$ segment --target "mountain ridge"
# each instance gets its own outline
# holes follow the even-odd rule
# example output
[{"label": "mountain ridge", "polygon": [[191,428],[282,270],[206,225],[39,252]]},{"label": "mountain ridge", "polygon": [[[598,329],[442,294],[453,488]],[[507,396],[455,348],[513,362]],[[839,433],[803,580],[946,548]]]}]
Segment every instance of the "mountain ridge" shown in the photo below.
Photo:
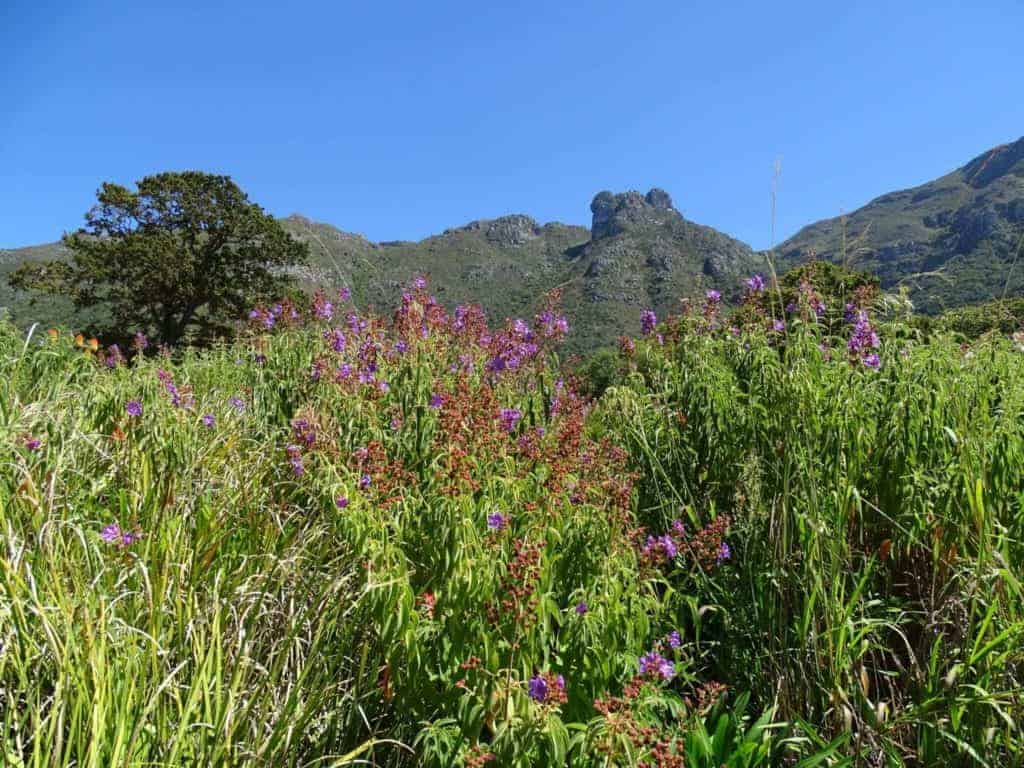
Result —
[{"label": "mountain ridge", "polygon": [[[439,299],[446,304],[481,303],[493,319],[530,314],[538,308],[544,294],[556,287],[563,290],[563,303],[575,328],[570,336],[570,350],[587,351],[613,342],[618,335],[637,331],[640,309],[652,308],[661,316],[676,309],[680,300],[713,288],[729,298],[738,296],[744,277],[764,269],[773,255],[781,272],[815,257],[877,274],[886,290],[905,290],[918,309],[928,314],[1005,295],[1024,295],[1024,268],[1015,269],[1024,240],[1024,142],[1024,138],[988,149],[957,169],[926,183],[880,195],[851,213],[810,223],[771,252],[753,250],[749,245],[715,229],[684,218],[667,192],[655,186],[646,193],[600,191],[590,200],[591,226],[539,221],[525,212],[472,220],[418,240],[375,241],[295,212],[279,220],[294,236],[310,244],[311,262],[295,272],[307,288],[349,286],[359,304],[382,311],[393,304],[413,274],[428,274]],[[60,242],[0,251],[0,308],[7,306],[15,322],[86,324],[93,318],[73,312],[69,302],[59,298],[34,303],[10,289],[4,277],[21,261],[62,257]]]}]

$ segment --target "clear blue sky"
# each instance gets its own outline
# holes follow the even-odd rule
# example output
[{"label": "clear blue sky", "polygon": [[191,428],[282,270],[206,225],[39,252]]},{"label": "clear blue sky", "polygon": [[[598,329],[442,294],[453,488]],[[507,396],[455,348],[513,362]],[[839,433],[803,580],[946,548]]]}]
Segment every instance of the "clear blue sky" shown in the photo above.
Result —
[{"label": "clear blue sky", "polygon": [[375,239],[414,239],[478,218],[523,211],[540,219],[589,224],[589,201],[598,190],[666,188],[685,215],[764,248],[770,239],[769,192],[773,160],[783,157],[777,232],[784,238],[808,222],[855,208],[876,195],[937,177],[996,144],[1024,136],[1024,4],[1021,0],[954,2],[600,2],[290,2],[168,0],[158,4],[104,0],[0,0],[0,247],[51,241],[79,224],[102,180],[130,183],[153,171],[197,168],[230,174],[258,202],[277,215],[299,212]]}]

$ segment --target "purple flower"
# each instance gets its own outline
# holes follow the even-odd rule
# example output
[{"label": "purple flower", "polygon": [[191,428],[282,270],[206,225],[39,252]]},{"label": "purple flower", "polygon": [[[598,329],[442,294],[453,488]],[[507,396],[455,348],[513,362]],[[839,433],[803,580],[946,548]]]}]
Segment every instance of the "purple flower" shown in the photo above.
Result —
[{"label": "purple flower", "polygon": [[132,347],[136,353],[140,353],[147,349],[149,345],[148,339],[143,332],[139,331],[134,336]]},{"label": "purple flower", "polygon": [[487,515],[487,525],[489,529],[497,531],[503,530],[507,526],[508,522],[507,518],[501,512],[497,512]]},{"label": "purple flower", "polygon": [[102,529],[100,535],[102,540],[109,544],[113,544],[121,548],[130,546],[141,538],[140,534],[124,530],[116,523],[111,523]]},{"label": "purple flower", "polygon": [[369,489],[372,483],[372,480],[370,476],[366,474],[364,474],[360,477],[359,484],[360,489],[365,490]]},{"label": "purple flower", "polygon": [[339,299],[343,302],[348,302],[351,298],[351,292],[350,288],[346,287],[342,287],[339,291]]},{"label": "purple flower", "polygon": [[663,657],[655,651],[651,651],[638,659],[641,674],[645,675],[653,673],[658,675],[664,680],[671,680],[675,675],[675,669],[674,664]]},{"label": "purple flower", "polygon": [[713,303],[718,303],[721,299],[721,294],[718,290],[711,289],[706,292],[706,298],[708,302]]},{"label": "purple flower", "polygon": [[773,330],[779,333],[784,332],[786,328],[786,325],[784,321],[780,319],[776,319],[778,320],[773,321]]},{"label": "purple flower", "polygon": [[346,496],[341,496],[336,499],[336,505],[338,509],[345,509],[349,504],[349,500]]},{"label": "purple flower", "polygon": [[658,539],[667,559],[671,560],[675,558],[678,552],[678,549],[675,540],[667,534],[665,534]]},{"label": "purple flower", "polygon": [[530,698],[539,703],[543,703],[547,700],[548,694],[548,685],[546,680],[538,674],[528,680],[528,694]]},{"label": "purple flower", "polygon": [[673,648],[679,648],[682,644],[680,635],[677,630],[673,630],[667,635],[666,640],[669,646]]},{"label": "purple flower", "polygon": [[127,402],[126,411],[130,417],[140,417],[142,414],[142,406],[140,402],[136,400]]},{"label": "purple flower", "polygon": [[720,564],[727,560],[731,559],[731,550],[728,544],[723,541],[720,546],[716,558],[716,562]]},{"label": "purple flower", "polygon": [[753,293],[759,293],[764,292],[766,284],[763,275],[759,274],[755,274],[746,280],[746,287]]},{"label": "purple flower", "polygon": [[439,409],[442,407],[444,400],[441,394],[434,393],[431,397],[429,402],[429,406],[434,409]]},{"label": "purple flower", "polygon": [[501,428],[506,432],[512,432],[522,417],[522,412],[515,408],[505,408],[500,411]]},{"label": "purple flower", "polygon": [[580,601],[575,607],[575,613],[578,615],[585,615],[589,609],[588,604],[584,601]]},{"label": "purple flower", "polygon": [[655,312],[650,309],[646,309],[641,312],[640,318],[641,326],[641,331],[643,335],[648,335],[653,331],[657,324],[657,318]]},{"label": "purple flower", "polygon": [[25,441],[25,447],[30,451],[34,451],[38,450],[41,445],[41,440],[37,437],[33,436],[29,436]]},{"label": "purple flower", "polygon": [[294,475],[299,478],[305,474],[305,470],[302,458],[300,446],[293,444],[286,445],[286,453]]},{"label": "purple flower", "polygon": [[318,293],[313,298],[312,309],[315,317],[328,321],[332,319],[334,310],[333,304],[322,294]]},{"label": "purple flower", "polygon": [[875,353],[870,353],[863,358],[862,361],[863,365],[873,370],[878,370],[881,365],[880,357]]},{"label": "purple flower", "polygon": [[426,288],[427,284],[426,278],[422,276],[416,276],[412,281],[412,287],[416,290],[423,290]]},{"label": "purple flower", "polygon": [[229,405],[239,412],[244,411],[246,407],[244,401],[237,397],[231,397],[228,401]]},{"label": "purple flower", "polygon": [[202,417],[202,421],[205,426],[212,429],[215,425],[215,415],[207,413]]}]

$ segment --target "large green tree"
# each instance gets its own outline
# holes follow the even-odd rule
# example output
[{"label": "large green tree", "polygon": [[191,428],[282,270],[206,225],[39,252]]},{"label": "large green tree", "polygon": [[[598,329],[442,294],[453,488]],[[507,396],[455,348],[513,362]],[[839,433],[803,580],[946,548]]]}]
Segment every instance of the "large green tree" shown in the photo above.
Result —
[{"label": "large green tree", "polygon": [[86,215],[86,226],[62,238],[71,260],[24,264],[9,277],[12,287],[69,295],[79,308],[99,306],[107,309],[114,324],[114,335],[126,335],[140,330],[167,344],[207,340],[231,333],[231,323],[253,305],[274,298],[292,286],[288,268],[306,262],[309,246],[292,238],[273,217],[262,210],[227,176],[188,171],[156,174],[138,181],[136,191],[105,182],[97,194],[98,202]]}]

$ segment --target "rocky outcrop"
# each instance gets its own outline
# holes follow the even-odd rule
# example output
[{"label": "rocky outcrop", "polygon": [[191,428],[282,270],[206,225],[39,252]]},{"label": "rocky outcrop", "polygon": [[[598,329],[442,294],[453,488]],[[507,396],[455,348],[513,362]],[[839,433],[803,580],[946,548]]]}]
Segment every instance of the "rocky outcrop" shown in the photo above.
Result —
[{"label": "rocky outcrop", "polygon": [[592,218],[591,235],[594,240],[619,234],[633,226],[663,224],[674,219],[681,219],[681,216],[674,207],[670,196],[663,189],[653,188],[645,195],[632,191],[616,194],[606,191],[599,192],[593,199],[591,205]]}]

